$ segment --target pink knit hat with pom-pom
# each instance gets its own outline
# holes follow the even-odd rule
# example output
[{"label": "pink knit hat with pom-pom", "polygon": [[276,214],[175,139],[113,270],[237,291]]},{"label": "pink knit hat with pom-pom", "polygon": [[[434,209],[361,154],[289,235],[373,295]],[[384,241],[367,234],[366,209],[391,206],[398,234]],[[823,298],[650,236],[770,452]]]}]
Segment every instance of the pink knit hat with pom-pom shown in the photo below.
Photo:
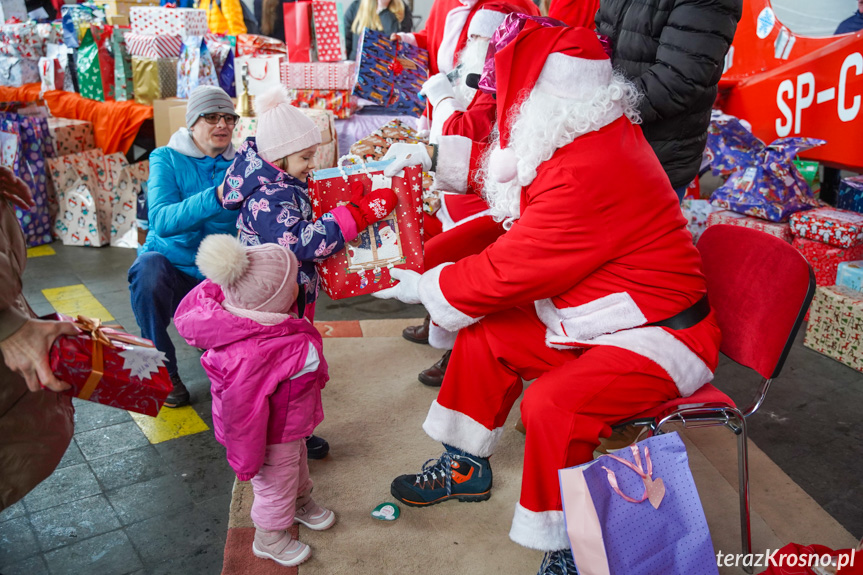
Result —
[{"label": "pink knit hat with pom-pom", "polygon": [[320,130],[313,121],[289,103],[288,93],[284,87],[278,86],[255,98],[255,111],[258,118],[256,140],[258,152],[263,159],[272,162],[315,145],[321,143]]}]

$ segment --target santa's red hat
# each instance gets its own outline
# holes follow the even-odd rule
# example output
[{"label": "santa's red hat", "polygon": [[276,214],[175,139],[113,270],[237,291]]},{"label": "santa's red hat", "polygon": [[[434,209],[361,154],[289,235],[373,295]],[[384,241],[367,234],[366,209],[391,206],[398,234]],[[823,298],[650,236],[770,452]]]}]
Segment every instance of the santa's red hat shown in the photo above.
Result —
[{"label": "santa's red hat", "polygon": [[490,158],[489,171],[492,178],[499,182],[508,182],[516,177],[518,159],[509,147],[510,134],[513,120],[518,111],[518,106],[529,93],[535,89],[574,101],[589,101],[599,88],[607,86],[612,82],[613,72],[611,61],[594,32],[582,27],[547,27],[529,20],[516,38],[495,54],[495,68],[497,72],[497,112],[500,148],[493,151]]},{"label": "santa's red hat", "polygon": [[490,38],[494,32],[503,22],[506,16],[510,13],[516,13],[522,10],[507,3],[497,2],[488,2],[475,12],[471,18],[467,35],[468,39],[475,36]]}]

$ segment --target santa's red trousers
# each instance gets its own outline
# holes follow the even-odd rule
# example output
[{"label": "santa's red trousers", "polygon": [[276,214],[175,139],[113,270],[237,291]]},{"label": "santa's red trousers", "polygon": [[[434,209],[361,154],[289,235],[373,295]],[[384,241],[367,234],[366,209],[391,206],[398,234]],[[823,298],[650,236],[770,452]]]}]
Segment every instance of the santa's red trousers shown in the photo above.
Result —
[{"label": "santa's red trousers", "polygon": [[[492,431],[502,427],[514,403],[522,393],[522,379],[532,380],[521,403],[521,416],[526,429],[526,438],[520,504],[532,512],[562,510],[557,470],[590,461],[601,437],[609,437],[612,425],[626,420],[679,396],[678,389],[665,371],[656,363],[631,351],[609,346],[598,346],[583,350],[557,350],[545,344],[545,329],[532,306],[497,313],[459,331],[437,402],[443,407],[464,415]],[[456,421],[447,437],[434,438],[458,446]]]}]

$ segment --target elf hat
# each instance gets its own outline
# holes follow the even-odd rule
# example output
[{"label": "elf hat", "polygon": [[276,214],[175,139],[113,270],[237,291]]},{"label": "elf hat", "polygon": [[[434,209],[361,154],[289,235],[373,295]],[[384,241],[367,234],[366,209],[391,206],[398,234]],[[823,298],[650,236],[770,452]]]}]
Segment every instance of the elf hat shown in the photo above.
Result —
[{"label": "elf hat", "polygon": [[499,148],[492,151],[489,161],[489,172],[492,178],[499,182],[508,182],[516,178],[518,159],[513,151],[508,147],[512,122],[525,95],[535,89],[574,101],[588,101],[599,88],[609,85],[613,78],[612,62],[594,32],[582,27],[547,27],[529,20],[516,38],[495,54],[495,68],[497,72],[497,112],[499,135]]}]

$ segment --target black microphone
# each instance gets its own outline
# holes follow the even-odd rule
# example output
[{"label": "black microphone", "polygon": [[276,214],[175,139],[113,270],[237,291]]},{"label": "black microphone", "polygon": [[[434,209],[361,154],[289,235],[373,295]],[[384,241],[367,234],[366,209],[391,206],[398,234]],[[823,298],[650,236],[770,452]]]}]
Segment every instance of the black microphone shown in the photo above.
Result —
[{"label": "black microphone", "polygon": [[471,73],[466,76],[465,81],[465,85],[473,89],[478,89],[478,85],[481,75],[476,73]]}]

